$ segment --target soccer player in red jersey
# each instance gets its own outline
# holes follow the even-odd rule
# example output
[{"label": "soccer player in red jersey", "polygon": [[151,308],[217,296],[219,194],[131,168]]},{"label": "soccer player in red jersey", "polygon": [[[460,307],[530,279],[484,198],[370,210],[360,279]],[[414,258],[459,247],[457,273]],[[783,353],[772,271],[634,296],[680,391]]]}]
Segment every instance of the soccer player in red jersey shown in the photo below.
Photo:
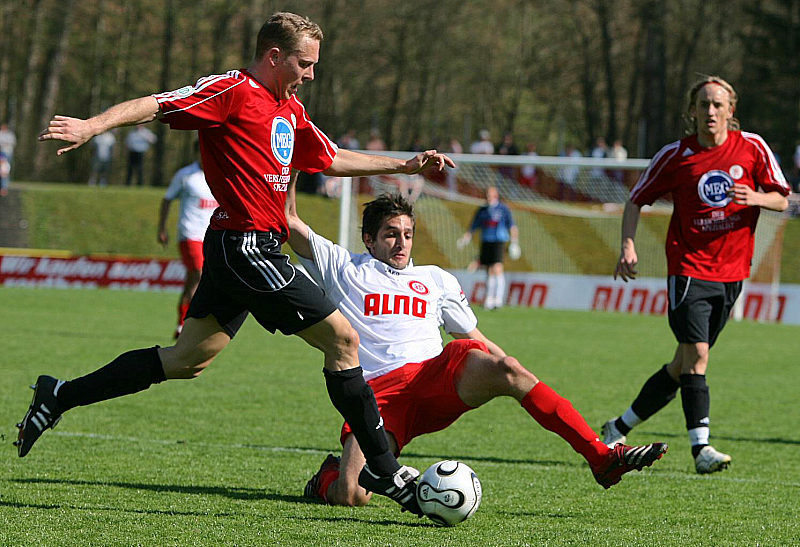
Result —
[{"label": "soccer player in red jersey", "polygon": [[634,242],[641,207],[666,194],[672,194],[674,209],[666,239],[668,275],[669,323],[678,343],[673,359],[647,380],[631,406],[619,417],[610,420],[602,426],[604,441],[610,446],[625,441],[629,431],[668,404],[680,389],[685,419],[697,473],[710,473],[726,469],[732,458],[709,445],[709,393],[706,376],[710,350],[724,326],[745,279],[749,276],[754,246],[754,233],[761,208],[777,211],[785,211],[790,189],[771,150],[760,136],[739,130],[739,123],[734,116],[738,96],[730,84],[717,76],[709,76],[694,84],[688,95],[687,137],[667,145],[658,152],[631,192],[623,213],[621,253],[613,275],[625,281],[636,278],[638,258]]},{"label": "soccer player in red jersey", "polygon": [[372,391],[365,382],[358,362],[358,336],[344,316],[329,301],[322,290],[294,269],[280,247],[289,234],[284,208],[291,168],[337,176],[402,173],[413,174],[429,168],[454,167],[451,159],[430,149],[406,161],[341,150],[312,122],[295,94],[301,85],[312,80],[323,36],[320,27],[306,18],[290,13],[276,13],[263,25],[258,35],[254,60],[249,68],[201,78],[193,85],[120,103],[87,120],[55,115],[38,139],[67,141],[68,145],[58,150],[59,155],[81,146],[94,136],[115,127],[145,123],[157,119],[175,129],[198,130],[202,163],[209,186],[218,204],[204,241],[204,263],[200,283],[192,300],[182,332],[173,347],[155,347],[127,352],[91,374],[66,382],[44,375],[38,378],[31,407],[19,425],[18,456],[25,456],[43,431],[55,425],[67,409],[140,391],[164,380],[197,377],[232,339],[249,313],[267,330],[295,334],[324,353],[324,372],[330,400],[351,426],[365,453],[367,462],[358,479],[366,489],[389,496],[413,513],[421,514],[414,495],[416,470],[399,464],[390,450]]}]

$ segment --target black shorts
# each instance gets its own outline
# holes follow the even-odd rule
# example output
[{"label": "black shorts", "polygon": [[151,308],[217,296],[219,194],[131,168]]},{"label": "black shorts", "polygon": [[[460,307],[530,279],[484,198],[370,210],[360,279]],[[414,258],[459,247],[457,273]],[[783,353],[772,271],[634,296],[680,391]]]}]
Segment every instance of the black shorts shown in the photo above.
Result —
[{"label": "black shorts", "polygon": [[249,313],[265,328],[274,334],[276,328],[288,336],[322,321],[336,309],[323,290],[290,263],[287,255],[281,252],[280,237],[269,232],[243,232],[207,229],[203,246],[204,261],[200,282],[187,313],[187,317],[202,318],[211,314],[232,338],[238,331]]},{"label": "black shorts", "polygon": [[732,282],[715,282],[696,279],[686,276],[668,276],[668,289],[669,305],[668,316],[670,327],[679,343],[689,343],[706,342],[712,347],[729,317],[734,304],[742,289],[742,281]]},{"label": "black shorts", "polygon": [[486,266],[490,266],[496,263],[502,263],[504,259],[504,254],[505,242],[481,242],[479,259],[480,265]]}]

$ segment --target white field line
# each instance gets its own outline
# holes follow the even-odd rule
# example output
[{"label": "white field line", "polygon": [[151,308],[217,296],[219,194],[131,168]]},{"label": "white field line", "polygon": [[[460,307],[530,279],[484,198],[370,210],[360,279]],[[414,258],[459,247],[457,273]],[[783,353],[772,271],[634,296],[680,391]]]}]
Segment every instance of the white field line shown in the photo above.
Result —
[{"label": "white field line", "polygon": [[[273,446],[239,443],[212,443],[200,441],[186,441],[131,437],[79,432],[53,431],[51,434],[66,437],[96,439],[117,442],[144,443],[163,445],[187,445],[221,449],[226,450],[232,448],[247,449],[278,453],[290,453],[324,455],[332,450],[310,448]],[[658,477],[689,481],[700,480],[710,480],[737,483],[759,484],[786,487],[800,487],[800,482],[774,481],[755,478],[737,477],[723,474],[716,474],[712,477],[699,475],[692,473],[664,472],[658,471]],[[532,462],[528,463],[520,462],[508,463],[461,457],[464,462],[478,464],[483,467],[494,467],[517,466],[542,470],[554,470],[560,467]],[[646,476],[652,474],[653,469],[649,468],[640,473],[630,473],[627,477]]]}]

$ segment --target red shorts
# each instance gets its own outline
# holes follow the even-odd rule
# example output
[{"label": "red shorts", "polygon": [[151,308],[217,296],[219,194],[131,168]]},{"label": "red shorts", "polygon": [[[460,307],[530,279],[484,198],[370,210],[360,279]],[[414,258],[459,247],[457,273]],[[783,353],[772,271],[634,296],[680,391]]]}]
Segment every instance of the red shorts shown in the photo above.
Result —
[{"label": "red shorts", "polygon": [[188,271],[194,270],[198,271],[202,270],[203,260],[203,242],[196,240],[183,240],[179,242],[179,247],[183,263]]},{"label": "red shorts", "polygon": [[[459,398],[456,388],[457,376],[469,350],[476,349],[489,353],[485,343],[471,339],[460,339],[449,342],[438,356],[419,363],[410,363],[368,382],[374,393],[386,430],[394,435],[398,446],[398,454],[414,437],[444,429],[464,413],[472,409]],[[340,438],[342,445],[351,431],[349,425],[345,422]]]}]

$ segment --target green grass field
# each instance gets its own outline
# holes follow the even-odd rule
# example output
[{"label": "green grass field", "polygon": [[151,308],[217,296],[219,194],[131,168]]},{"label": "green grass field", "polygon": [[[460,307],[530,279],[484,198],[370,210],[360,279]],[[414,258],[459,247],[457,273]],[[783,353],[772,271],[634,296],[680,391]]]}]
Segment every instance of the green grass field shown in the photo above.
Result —
[{"label": "green grass field", "polygon": [[[145,392],[69,412],[55,430],[47,432],[25,459],[19,459],[11,442],[32,394],[26,387],[42,372],[68,378],[88,372],[128,349],[170,342],[176,294],[0,288],[4,340],[0,361],[0,428],[3,450],[0,480],[0,546],[48,545],[319,545],[431,546],[535,545],[798,545],[800,541],[800,489],[798,415],[800,328],[749,323],[730,323],[713,352],[710,373],[713,444],[734,457],[731,469],[712,476],[695,476],[678,400],[633,432],[632,443],[667,440],[671,451],[652,468],[626,476],[621,483],[606,492],[594,482],[586,465],[560,438],[540,428],[513,400],[497,400],[465,416],[448,430],[414,440],[400,460],[421,469],[440,459],[458,458],[475,468],[484,486],[483,504],[472,520],[448,530],[404,513],[384,498],[364,508],[327,507],[302,498],[302,487],[327,453],[337,450],[340,420],[325,394],[320,355],[295,338],[268,335],[250,319],[236,339],[198,380],[159,384]],[[625,409],[643,381],[672,354],[673,341],[664,318],[506,308],[497,312],[478,312],[482,329],[574,404],[593,427]]]}]

